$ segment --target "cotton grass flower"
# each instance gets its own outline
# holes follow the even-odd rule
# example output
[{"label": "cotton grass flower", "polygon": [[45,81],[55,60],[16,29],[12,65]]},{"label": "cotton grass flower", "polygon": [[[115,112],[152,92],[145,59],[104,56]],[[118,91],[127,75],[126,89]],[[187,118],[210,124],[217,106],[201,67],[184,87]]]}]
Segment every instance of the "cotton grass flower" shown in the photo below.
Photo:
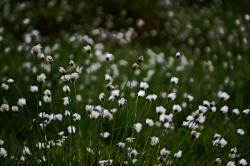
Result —
[{"label": "cotton grass flower", "polygon": [[179,78],[175,77],[171,77],[171,84],[173,85],[177,85],[179,81]]},{"label": "cotton grass flower", "polygon": [[134,123],[134,128],[137,133],[140,133],[142,129],[142,125],[143,126],[141,123],[136,123],[135,125]]},{"label": "cotton grass flower", "polygon": [[69,134],[73,134],[77,131],[76,130],[75,126],[70,125],[70,126],[67,127],[68,132]]},{"label": "cotton grass flower", "polygon": [[27,103],[26,104],[26,99],[24,98],[19,98],[17,104],[18,106],[22,107],[26,105]]},{"label": "cotton grass flower", "polygon": [[237,129],[237,133],[242,136],[246,133],[245,132],[243,129]]},{"label": "cotton grass flower", "polygon": [[182,157],[182,150],[177,151],[179,152],[174,153],[174,159],[178,159]]},{"label": "cotton grass flower", "polygon": [[247,163],[246,159],[242,158],[241,160],[240,158],[239,165],[241,166],[245,166],[249,163]]},{"label": "cotton grass flower", "polygon": [[150,138],[151,141],[150,142],[151,146],[156,146],[159,142],[159,137],[154,136]]},{"label": "cotton grass flower", "polygon": [[7,157],[8,153],[7,152],[4,148],[0,148],[0,158],[3,158]]}]

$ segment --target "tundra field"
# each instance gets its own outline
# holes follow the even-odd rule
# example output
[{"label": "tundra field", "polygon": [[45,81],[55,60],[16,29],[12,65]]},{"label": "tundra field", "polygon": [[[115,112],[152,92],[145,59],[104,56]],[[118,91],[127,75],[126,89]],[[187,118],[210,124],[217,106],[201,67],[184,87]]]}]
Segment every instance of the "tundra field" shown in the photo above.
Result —
[{"label": "tundra field", "polygon": [[0,5],[0,161],[0,166],[29,165],[56,165],[102,166],[115,165],[162,166],[166,165],[195,166],[223,165],[228,166],[246,166],[250,160],[250,13],[250,1],[219,0],[139,0],[135,1],[95,0],[75,1],[65,0],[35,1],[1,0]]}]

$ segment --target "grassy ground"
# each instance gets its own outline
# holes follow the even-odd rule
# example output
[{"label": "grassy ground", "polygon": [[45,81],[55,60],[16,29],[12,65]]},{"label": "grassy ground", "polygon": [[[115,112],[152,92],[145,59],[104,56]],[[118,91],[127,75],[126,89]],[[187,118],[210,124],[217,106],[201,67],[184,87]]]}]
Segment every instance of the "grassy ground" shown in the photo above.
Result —
[{"label": "grassy ground", "polygon": [[[213,2],[184,4],[180,1],[167,6],[149,1],[140,7],[134,4],[124,5],[125,1],[111,3],[117,9],[110,9],[109,3],[95,2],[76,3],[52,1],[48,4],[42,1],[36,3],[27,1],[12,3],[4,0],[0,8],[3,12],[0,27],[0,78],[1,82],[0,101],[0,141],[0,165],[111,165],[153,165],[213,165],[216,158],[222,159],[222,165],[230,165],[233,161],[237,165],[245,165],[244,160],[249,161],[250,154],[249,134],[250,130],[249,115],[245,113],[249,107],[250,82],[249,71],[249,43],[250,15],[243,10],[239,12],[240,4],[234,8],[228,3]],[[52,55],[53,61],[52,65],[31,52],[32,48],[38,44],[43,45],[41,51],[47,57]],[[59,67],[64,67],[67,75],[73,74],[80,76],[75,81],[62,81],[63,74],[59,72]],[[215,133],[222,135],[217,140],[225,139],[228,143],[223,147],[217,147],[213,142]],[[149,87],[145,89],[145,97],[138,97],[141,82],[147,82]],[[51,102],[47,104],[44,100],[46,88],[51,91]],[[182,124],[189,115],[195,118],[187,128]],[[142,56],[144,60],[135,71],[131,70],[133,65]],[[42,84],[37,81],[37,76],[42,73],[46,74],[46,81]],[[219,91],[225,92],[231,97],[225,101],[217,95]],[[166,113],[160,115],[155,112],[158,106],[166,107]],[[115,90],[119,90],[119,94],[116,98],[112,91],[108,89],[107,85],[113,85]],[[147,101],[146,97],[151,94],[157,94],[156,101]],[[173,105],[181,105],[182,111],[174,113]],[[37,86],[39,90],[35,94],[29,90],[32,85]],[[176,98],[170,102],[167,96],[171,93],[176,93]],[[137,133],[134,126],[138,123],[142,124],[142,130]],[[146,119],[152,119],[155,124],[151,127],[146,125]],[[175,86],[171,82],[172,76],[180,79]],[[24,97],[27,103],[23,106],[17,101]],[[88,53],[83,48],[89,44],[92,52]],[[63,97],[69,97],[69,104],[63,104]],[[120,149],[117,145],[120,141],[125,143],[125,147]],[[109,132],[108,138],[103,138],[100,134],[104,132]],[[103,102],[98,98],[102,91],[105,95]],[[195,97],[192,101],[187,101],[186,94]],[[18,105],[18,112],[12,111],[10,107]],[[159,141],[153,146],[151,140],[159,137]],[[105,80],[105,74],[111,75],[112,81]],[[122,97],[126,100],[123,106],[118,105]],[[228,113],[222,113],[223,106],[228,106]],[[174,116],[166,121],[161,120],[163,116]],[[62,90],[67,85],[71,91],[67,93]],[[75,126],[75,132],[69,132],[69,126]],[[163,156],[163,147],[168,150],[169,154]],[[82,72],[75,73],[77,67],[83,67]],[[152,5],[152,12],[142,11],[142,7],[149,10]],[[112,54],[112,60],[108,61],[104,58]],[[199,138],[193,138],[195,132],[200,133]],[[234,147],[238,148],[235,154],[230,153]],[[15,83],[8,83],[8,78],[13,78]],[[243,129],[244,134],[240,135],[237,129]],[[234,115],[235,109],[239,109],[239,115]],[[65,116],[65,110],[69,110],[70,116]],[[91,115],[100,115],[95,119],[91,119]],[[181,58],[176,57],[177,52],[181,52]],[[205,118],[204,123],[198,120]],[[62,119],[54,119],[62,115]],[[90,104],[92,109],[86,109]],[[131,143],[127,138],[133,138]],[[117,10],[124,7],[124,11]],[[118,112],[112,112],[115,108]],[[74,119],[80,115],[80,119]],[[46,113],[41,116],[42,111]]]}]

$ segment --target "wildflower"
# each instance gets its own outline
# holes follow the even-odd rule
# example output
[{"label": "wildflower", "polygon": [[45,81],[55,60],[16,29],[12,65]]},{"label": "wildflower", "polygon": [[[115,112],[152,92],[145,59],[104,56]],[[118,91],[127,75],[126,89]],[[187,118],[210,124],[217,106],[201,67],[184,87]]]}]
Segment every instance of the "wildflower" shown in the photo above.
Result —
[{"label": "wildflower", "polygon": [[170,95],[169,93],[167,97],[169,101],[171,101],[175,99],[176,97],[176,93],[170,93]]},{"label": "wildflower", "polygon": [[165,148],[164,148],[160,150],[160,153],[161,157],[166,158],[167,158],[170,153],[170,151]]},{"label": "wildflower", "polygon": [[139,65],[136,63],[135,62],[132,66],[133,71],[134,71],[139,68]]},{"label": "wildflower", "polygon": [[81,120],[81,115],[78,113],[74,113],[73,116],[73,121],[76,121]]},{"label": "wildflower", "polygon": [[34,93],[38,92],[38,87],[36,86],[30,86],[30,91]]},{"label": "wildflower", "polygon": [[103,92],[99,94],[99,99],[102,103],[104,101],[105,93],[103,93]]},{"label": "wildflower", "polygon": [[1,85],[1,89],[7,91],[9,89],[9,85],[5,83],[2,83]]},{"label": "wildflower", "polygon": [[46,61],[51,64],[53,63],[53,59],[52,56],[46,56]]},{"label": "wildflower", "polygon": [[192,138],[196,139],[199,138],[200,134],[200,133],[194,130],[192,130],[191,133]]},{"label": "wildflower", "polygon": [[0,158],[2,158],[3,157],[4,158],[8,156],[6,155],[8,155],[6,150],[4,148],[0,148]]},{"label": "wildflower", "polygon": [[61,115],[63,114],[58,114],[54,115],[53,119],[55,120],[62,121],[63,116]]},{"label": "wildflower", "polygon": [[225,92],[219,91],[217,94],[217,95],[221,100],[226,101],[230,98],[229,94]]},{"label": "wildflower", "polygon": [[134,158],[137,156],[138,156],[139,153],[138,152],[136,149],[132,149],[129,153],[129,155],[128,153],[129,157]]},{"label": "wildflower", "polygon": [[177,56],[175,57],[179,59],[182,55],[180,52],[177,52],[175,56]]},{"label": "wildflower", "polygon": [[66,105],[64,106],[69,105],[70,101],[70,98],[68,97],[64,97],[62,98],[63,100],[63,105]]},{"label": "wildflower", "polygon": [[108,74],[105,74],[105,81],[109,82],[107,83],[112,83],[113,82],[113,78]]},{"label": "wildflower", "polygon": [[64,85],[62,89],[63,89],[63,92],[68,94],[70,91],[70,87],[68,85]]},{"label": "wildflower", "polygon": [[100,166],[105,166],[112,165],[113,161],[114,160],[102,160],[98,161],[98,162]]},{"label": "wildflower", "polygon": [[146,125],[152,127],[154,125],[154,121],[151,119],[146,119]]},{"label": "wildflower", "polygon": [[59,73],[63,74],[64,76],[66,74],[66,70],[62,67],[59,67]]},{"label": "wildflower", "polygon": [[241,158],[239,162],[240,166],[246,166],[248,164],[246,160],[247,159],[242,158],[242,160]]},{"label": "wildflower", "polygon": [[118,105],[121,107],[127,102],[125,98],[122,98],[118,100]]},{"label": "wildflower", "polygon": [[120,90],[116,89],[117,90],[112,90],[111,93],[111,95],[115,97],[116,98],[119,96]]},{"label": "wildflower", "polygon": [[128,137],[127,139],[126,137],[126,141],[130,143],[131,143],[136,139],[132,137]]},{"label": "wildflower", "polygon": [[221,107],[220,111],[225,114],[228,112],[229,108],[227,105],[223,105],[225,106]]},{"label": "wildflower", "polygon": [[232,111],[234,115],[239,115],[240,113],[239,109],[233,109]]},{"label": "wildflower", "polygon": [[64,114],[66,117],[71,115],[70,111],[69,110],[65,110]]},{"label": "wildflower", "polygon": [[176,104],[174,105],[173,106],[173,111],[174,113],[179,112],[183,111],[182,110],[181,106],[177,104]]},{"label": "wildflower", "polygon": [[43,101],[46,103],[51,103],[51,99],[52,101],[51,96],[45,95],[44,95],[43,97]]},{"label": "wildflower", "polygon": [[41,73],[41,74],[37,76],[37,81],[41,83],[44,83],[46,79],[46,75],[43,73]]},{"label": "wildflower", "polygon": [[147,96],[146,99],[148,101],[155,101],[157,99],[157,95],[153,94],[151,94]]},{"label": "wildflower", "polygon": [[154,146],[158,144],[159,142],[159,137],[157,137],[153,136],[152,138],[151,136],[151,145]]},{"label": "wildflower", "polygon": [[103,113],[103,117],[108,119],[109,121],[113,119],[113,114],[112,114],[106,109],[104,109]]},{"label": "wildflower", "polygon": [[25,145],[22,152],[24,156],[25,155],[28,154],[26,155],[31,155],[30,149],[26,146]]},{"label": "wildflower", "polygon": [[8,80],[7,78],[7,83],[12,84],[15,82],[14,79],[10,78]]},{"label": "wildflower", "polygon": [[177,159],[181,158],[182,156],[182,150],[179,150],[178,152],[174,154],[174,158]]},{"label": "wildflower", "polygon": [[0,140],[0,145],[1,147],[4,143],[4,141],[2,140]]},{"label": "wildflower", "polygon": [[135,124],[134,125],[134,129],[135,129],[137,133],[140,133],[142,129],[142,124],[141,123],[137,123]]},{"label": "wildflower", "polygon": [[221,158],[216,158],[214,161],[214,162],[216,165],[220,165],[222,162]]},{"label": "wildflower", "polygon": [[186,98],[188,102],[189,102],[193,101],[194,97],[192,95],[186,94],[184,97]]},{"label": "wildflower", "polygon": [[69,63],[70,66],[74,67],[75,66],[75,62],[72,60],[70,60]]},{"label": "wildflower", "polygon": [[246,109],[242,111],[244,115],[245,113],[246,115],[249,114],[250,110],[250,109]]},{"label": "wildflower", "polygon": [[67,127],[67,129],[69,134],[73,134],[77,131],[76,130],[75,126],[71,126],[73,125]]},{"label": "wildflower", "polygon": [[11,110],[10,109],[10,108],[9,104],[2,104],[1,107],[1,109],[0,109],[2,112],[7,111]]},{"label": "wildflower", "polygon": [[233,159],[234,158],[236,157],[237,152],[237,148],[235,147],[233,148],[231,148],[229,155],[229,157]]},{"label": "wildflower", "polygon": [[127,145],[123,142],[119,142],[117,145],[117,147],[122,148],[122,149],[126,147],[124,146]]},{"label": "wildflower", "polygon": [[96,110],[92,110],[94,111],[91,111],[89,117],[92,119],[96,119],[100,116],[100,112]]},{"label": "wildflower", "polygon": [[104,132],[100,134],[100,136],[106,139],[107,138],[111,135],[110,134],[109,132]]},{"label": "wildflower", "polygon": [[175,77],[171,77],[171,84],[176,85],[178,84],[179,80],[179,78]]},{"label": "wildflower", "polygon": [[227,166],[236,166],[234,161],[229,161],[227,164]]},{"label": "wildflower", "polygon": [[41,48],[42,50],[42,46],[39,44],[34,46],[33,46],[31,50],[31,54],[35,55],[39,57],[40,57],[40,56],[42,52]]},{"label": "wildflower", "polygon": [[138,97],[141,98],[145,96],[145,91],[143,90],[139,90],[137,94]]},{"label": "wildflower", "polygon": [[208,108],[210,108],[210,102],[206,100],[203,100],[203,105]]},{"label": "wildflower", "polygon": [[149,86],[147,82],[142,82],[140,83],[140,87],[142,90],[146,90]]},{"label": "wildflower", "polygon": [[22,107],[26,105],[26,99],[25,98],[22,98],[18,99],[18,100],[17,104]]},{"label": "wildflower", "polygon": [[113,58],[113,54],[109,53],[106,53],[105,55],[106,61],[111,61]]},{"label": "wildflower", "polygon": [[144,61],[144,57],[142,56],[140,56],[137,61],[138,64],[142,63]]},{"label": "wildflower", "polygon": [[156,107],[156,113],[160,115],[163,114],[167,113],[166,112],[166,108],[163,107],[163,106],[160,106]]},{"label": "wildflower", "polygon": [[79,73],[75,72],[73,73],[71,73],[70,76],[70,80],[73,81],[77,80],[79,77]]},{"label": "wildflower", "polygon": [[88,45],[83,47],[83,51],[87,52],[89,54],[91,51],[91,47]]},{"label": "wildflower", "polygon": [[237,133],[242,136],[243,135],[245,134],[245,131],[242,129],[237,129]]}]

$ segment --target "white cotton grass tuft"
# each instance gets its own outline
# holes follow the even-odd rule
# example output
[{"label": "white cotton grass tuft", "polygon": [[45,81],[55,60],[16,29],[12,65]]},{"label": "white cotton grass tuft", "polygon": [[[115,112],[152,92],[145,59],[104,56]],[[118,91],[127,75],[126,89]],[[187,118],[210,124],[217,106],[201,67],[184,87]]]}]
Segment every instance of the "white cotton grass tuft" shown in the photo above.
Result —
[{"label": "white cotton grass tuft", "polygon": [[179,81],[179,78],[177,77],[171,77],[171,81],[170,79],[172,85],[177,85]]},{"label": "white cotton grass tuft", "polygon": [[69,134],[73,134],[77,131],[76,130],[75,126],[71,125],[67,127],[67,130]]},{"label": "white cotton grass tuft", "polygon": [[174,158],[177,159],[181,158],[182,156],[182,150],[177,151],[179,152],[174,153]]},{"label": "white cotton grass tuft", "polygon": [[134,123],[134,128],[137,133],[140,133],[142,129],[143,125],[140,123],[136,123],[135,125]]},{"label": "white cotton grass tuft", "polygon": [[26,99],[22,97],[23,98],[19,98],[17,104],[18,106],[22,107],[26,106],[27,102],[26,104]]},{"label": "white cotton grass tuft", "polygon": [[7,157],[8,154],[6,150],[4,150],[6,149],[1,147],[0,150],[0,158],[4,158]]},{"label": "white cotton grass tuft", "polygon": [[245,132],[243,129],[237,129],[237,133],[242,136],[246,133]]},{"label": "white cotton grass tuft", "polygon": [[160,138],[159,140],[159,137],[153,136],[153,138],[152,136],[150,140],[152,140],[150,142],[151,146],[156,146],[159,142]]}]

